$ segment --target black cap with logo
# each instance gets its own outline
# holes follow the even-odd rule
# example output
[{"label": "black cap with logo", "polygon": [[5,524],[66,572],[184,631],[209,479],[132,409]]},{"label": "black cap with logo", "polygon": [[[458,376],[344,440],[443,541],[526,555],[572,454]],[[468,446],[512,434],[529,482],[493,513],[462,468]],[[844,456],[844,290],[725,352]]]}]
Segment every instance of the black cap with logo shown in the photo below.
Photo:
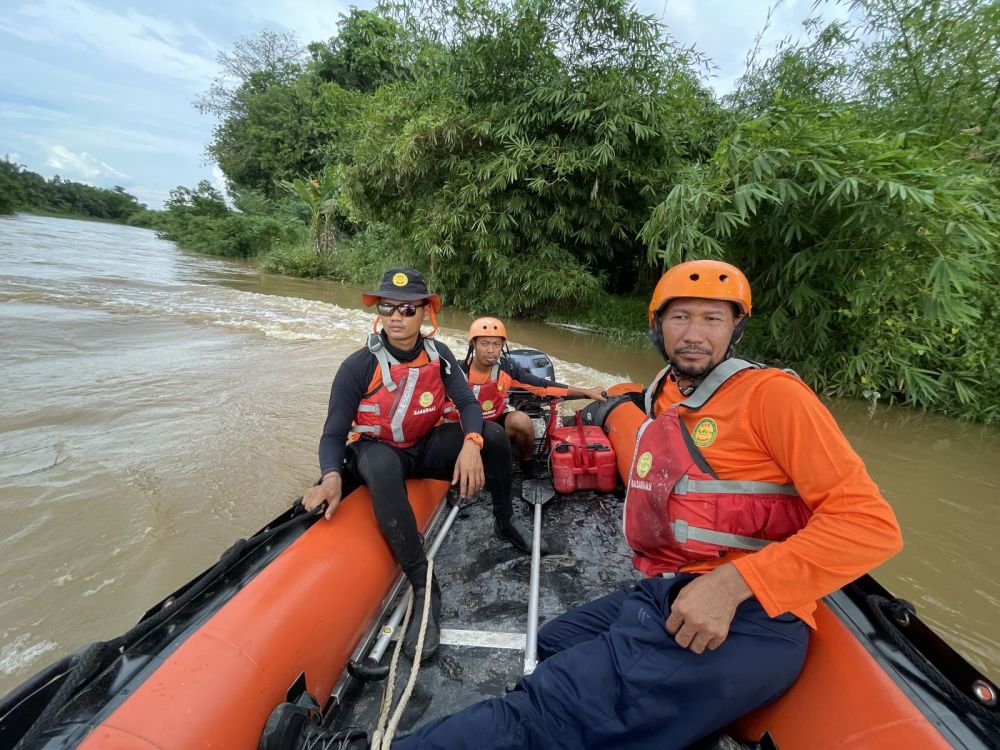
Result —
[{"label": "black cap with logo", "polygon": [[409,302],[426,299],[435,313],[441,310],[441,301],[439,295],[431,294],[421,273],[415,269],[409,268],[391,268],[384,273],[379,290],[367,292],[362,295],[363,301],[366,306],[374,305],[383,298],[405,302]]}]

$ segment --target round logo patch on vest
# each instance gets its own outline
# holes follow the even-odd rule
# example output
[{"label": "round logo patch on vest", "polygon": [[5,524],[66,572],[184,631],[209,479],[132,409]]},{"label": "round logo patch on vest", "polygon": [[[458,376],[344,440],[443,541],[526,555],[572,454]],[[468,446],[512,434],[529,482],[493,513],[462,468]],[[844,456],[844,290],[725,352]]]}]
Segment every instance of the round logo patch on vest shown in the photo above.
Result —
[{"label": "round logo patch on vest", "polygon": [[652,468],[653,460],[652,452],[646,451],[639,456],[636,467],[637,473],[640,478],[644,478]]},{"label": "round logo patch on vest", "polygon": [[401,287],[406,286],[409,280],[406,274],[400,272],[395,274],[392,278],[392,282],[394,286]]},{"label": "round logo patch on vest", "polygon": [[491,411],[494,407],[494,402],[491,400],[487,400],[482,403],[482,408],[483,412],[487,412]]},{"label": "round logo patch on vest", "polygon": [[419,403],[421,407],[426,407],[430,406],[433,402],[434,398],[432,392],[426,391],[420,395],[419,399]]},{"label": "round logo patch on vest", "polygon": [[699,447],[707,447],[714,443],[718,434],[718,428],[716,423],[711,418],[703,418],[697,423],[692,431],[692,441]]}]

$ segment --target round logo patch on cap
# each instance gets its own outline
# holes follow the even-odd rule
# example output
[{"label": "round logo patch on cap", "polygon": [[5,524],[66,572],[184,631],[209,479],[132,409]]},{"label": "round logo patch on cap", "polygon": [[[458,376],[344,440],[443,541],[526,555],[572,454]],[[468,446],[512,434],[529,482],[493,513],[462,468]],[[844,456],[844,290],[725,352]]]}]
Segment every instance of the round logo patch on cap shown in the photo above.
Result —
[{"label": "round logo patch on cap", "polygon": [[692,431],[692,441],[699,447],[707,447],[714,443],[718,434],[718,428],[716,423],[711,418],[704,418],[697,423]]},{"label": "round logo patch on cap", "polygon": [[640,478],[644,478],[648,474],[652,467],[653,459],[651,452],[647,451],[639,456],[636,467],[637,473]]},{"label": "round logo patch on cap", "polygon": [[409,280],[406,274],[399,272],[392,277],[392,281],[393,285],[398,287],[402,287],[406,286]]},{"label": "round logo patch on cap", "polygon": [[421,407],[427,407],[431,405],[433,401],[433,395],[430,391],[425,391],[420,395],[419,399],[419,403]]},{"label": "round logo patch on cap", "polygon": [[494,402],[491,400],[487,400],[482,403],[482,408],[483,412],[487,412],[491,411],[494,407]]}]

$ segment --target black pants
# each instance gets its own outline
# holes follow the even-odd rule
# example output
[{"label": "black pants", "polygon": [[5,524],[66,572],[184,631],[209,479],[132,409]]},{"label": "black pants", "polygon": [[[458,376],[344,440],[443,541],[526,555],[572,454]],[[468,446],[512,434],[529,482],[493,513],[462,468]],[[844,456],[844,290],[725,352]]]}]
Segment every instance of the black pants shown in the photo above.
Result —
[{"label": "black pants", "polygon": [[[363,438],[349,445],[346,461],[347,469],[369,488],[375,515],[381,532],[411,583],[417,587],[425,585],[426,559],[414,514],[407,497],[405,478],[431,478],[451,481],[457,458],[465,443],[464,431],[459,423],[452,422],[436,427],[413,446],[406,448],[399,448],[375,439]],[[501,520],[510,519],[512,512],[510,445],[504,427],[488,422],[484,424],[482,457],[487,487],[492,496],[494,515]]]}]

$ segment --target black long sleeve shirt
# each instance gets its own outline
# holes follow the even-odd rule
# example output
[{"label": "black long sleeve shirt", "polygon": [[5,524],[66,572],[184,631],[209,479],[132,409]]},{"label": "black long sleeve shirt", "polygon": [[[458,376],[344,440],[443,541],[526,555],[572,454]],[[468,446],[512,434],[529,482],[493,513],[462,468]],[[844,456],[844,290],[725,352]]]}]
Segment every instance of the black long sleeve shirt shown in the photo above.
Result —
[{"label": "black long sleeve shirt", "polygon": [[[565,397],[569,387],[559,382],[543,378],[535,375],[512,359],[508,357],[501,357],[499,361],[499,370],[501,375],[506,374],[509,378],[513,387],[517,387],[539,396],[548,396]],[[460,366],[468,378],[471,366],[468,361],[463,361]],[[479,378],[474,376],[473,381],[478,382]]]},{"label": "black long sleeve shirt", "polygon": [[[319,459],[322,476],[342,469],[346,442],[361,400],[366,393],[378,366],[376,358],[366,346],[346,357],[333,379],[327,417],[319,444]],[[483,433],[482,412],[454,355],[442,342],[435,340],[435,345],[440,356],[441,375],[447,394],[459,411],[461,423],[466,433]],[[413,350],[401,351],[390,345],[383,331],[382,340],[389,353],[401,363],[412,362],[424,351],[423,337],[419,335]]]}]

